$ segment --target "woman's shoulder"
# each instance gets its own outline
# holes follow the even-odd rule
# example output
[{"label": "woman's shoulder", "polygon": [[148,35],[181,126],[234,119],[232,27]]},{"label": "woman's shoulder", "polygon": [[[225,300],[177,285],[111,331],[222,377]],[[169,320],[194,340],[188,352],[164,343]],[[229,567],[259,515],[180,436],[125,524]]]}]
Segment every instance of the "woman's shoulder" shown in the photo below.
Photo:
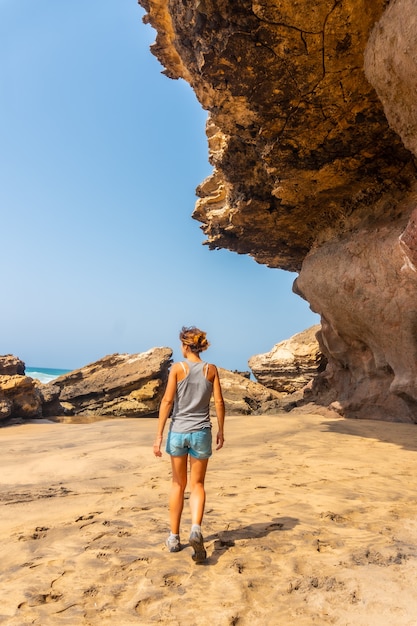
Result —
[{"label": "woman's shoulder", "polygon": [[186,363],[180,361],[172,364],[170,370],[170,376],[175,378],[177,382],[181,381],[183,379],[188,375],[189,369]]},{"label": "woman's shoulder", "polygon": [[218,374],[218,371],[216,365],[210,363],[206,363],[207,371],[207,377],[212,383],[214,379]]},{"label": "woman's shoulder", "polygon": [[186,366],[184,362],[180,361],[179,361],[172,363],[170,370],[174,372],[183,371]]}]

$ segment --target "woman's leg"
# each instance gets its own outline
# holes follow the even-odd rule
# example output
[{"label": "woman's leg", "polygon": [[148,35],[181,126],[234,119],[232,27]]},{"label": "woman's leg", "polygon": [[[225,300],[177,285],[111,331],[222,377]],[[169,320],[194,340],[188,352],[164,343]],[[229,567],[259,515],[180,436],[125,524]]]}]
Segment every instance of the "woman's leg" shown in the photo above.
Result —
[{"label": "woman's leg", "polygon": [[188,455],[182,456],[171,456],[172,480],[171,492],[169,501],[171,532],[174,534],[179,534],[181,517],[184,503],[184,493],[187,482],[187,463]]},{"label": "woman's leg", "polygon": [[208,459],[197,459],[191,456],[190,457],[191,470],[190,473],[190,503],[192,523],[193,524],[201,525],[204,513],[206,495],[204,485],[205,478],[208,461]]}]

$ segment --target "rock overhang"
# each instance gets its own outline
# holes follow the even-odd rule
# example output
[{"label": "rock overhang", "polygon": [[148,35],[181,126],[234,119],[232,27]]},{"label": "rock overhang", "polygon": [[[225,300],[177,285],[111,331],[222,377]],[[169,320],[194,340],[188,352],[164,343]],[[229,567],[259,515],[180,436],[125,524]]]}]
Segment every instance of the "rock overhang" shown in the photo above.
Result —
[{"label": "rock overhang", "polygon": [[158,31],[153,50],[171,78],[182,78],[189,82],[202,106],[210,113],[207,128],[209,155],[214,173],[197,188],[198,199],[193,216],[201,223],[209,248],[224,248],[252,256],[261,264],[299,272],[304,258],[313,247],[365,225],[387,223],[397,216],[402,199],[413,185],[416,175],[414,158],[388,124],[381,102],[363,70],[363,59],[370,32],[385,10],[386,0],[321,1],[315,4],[294,0],[253,2],[212,1],[186,2],[159,0],[140,1],[147,12],[146,20]]}]

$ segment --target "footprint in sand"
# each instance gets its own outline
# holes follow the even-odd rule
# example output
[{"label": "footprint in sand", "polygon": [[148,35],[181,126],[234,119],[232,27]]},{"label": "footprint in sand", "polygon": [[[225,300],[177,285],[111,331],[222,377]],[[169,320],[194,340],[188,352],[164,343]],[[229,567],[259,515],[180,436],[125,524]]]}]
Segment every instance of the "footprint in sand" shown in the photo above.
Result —
[{"label": "footprint in sand", "polygon": [[87,589],[83,592],[83,596],[88,597],[95,597],[99,592],[98,588],[94,586],[91,587]]},{"label": "footprint in sand", "polygon": [[325,513],[321,513],[320,516],[323,519],[328,519],[336,523],[345,523],[350,520],[345,517],[336,513],[329,511]]},{"label": "footprint in sand", "polygon": [[46,537],[48,531],[50,530],[49,527],[38,526],[32,534],[28,535],[22,535],[18,537],[19,542],[20,541],[28,541],[34,539],[34,540],[38,540],[43,538]]},{"label": "footprint in sand", "polygon": [[175,587],[180,595],[184,594],[185,590],[180,581],[178,576],[174,574],[168,573],[163,575],[163,584],[168,587]]},{"label": "footprint in sand", "polygon": [[282,530],[284,527],[284,523],[272,523],[267,526],[266,526],[265,530],[267,531]]},{"label": "footprint in sand", "polygon": [[140,615],[144,615],[147,614],[149,606],[154,603],[157,598],[157,596],[150,596],[138,601],[135,607],[135,611]]},{"label": "footprint in sand", "polygon": [[102,511],[95,511],[97,512],[92,512],[85,515],[82,515],[75,520],[75,522],[81,521],[85,521],[93,519],[96,515],[98,515],[102,513]]},{"label": "footprint in sand", "polygon": [[58,593],[50,593],[46,594],[36,594],[31,597],[27,602],[23,602],[18,605],[18,609],[21,609],[27,606],[31,607],[38,606],[52,602],[57,602],[62,599],[63,595]]}]

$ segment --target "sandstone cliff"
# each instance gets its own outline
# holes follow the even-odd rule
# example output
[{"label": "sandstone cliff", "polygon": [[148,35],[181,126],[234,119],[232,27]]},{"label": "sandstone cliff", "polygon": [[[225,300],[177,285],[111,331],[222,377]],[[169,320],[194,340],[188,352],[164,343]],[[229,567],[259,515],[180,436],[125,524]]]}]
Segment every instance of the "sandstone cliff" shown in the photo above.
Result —
[{"label": "sandstone cliff", "polygon": [[[169,368],[172,362],[172,348],[152,348],[140,354],[113,354],[61,376],[46,384],[25,375],[25,363],[13,355],[0,356],[0,421],[20,420],[47,417],[60,421],[70,422],[91,421],[98,418],[123,417],[157,417],[160,403],[166,385]],[[227,415],[257,415],[278,412],[283,409],[288,411],[288,402],[283,394],[268,388],[236,372],[219,369]],[[214,402],[210,410],[215,418]]]},{"label": "sandstone cliff", "polygon": [[[268,388],[259,382],[255,382],[238,373],[219,368],[219,376],[221,383],[223,395],[225,403],[226,415],[257,415],[274,414],[278,413],[282,410],[288,410],[288,401],[285,394],[277,392],[277,390]],[[212,399],[211,412],[215,421],[214,403]]]},{"label": "sandstone cliff", "polygon": [[154,348],[151,350],[137,354],[115,354],[107,356],[84,367],[64,375],[41,387],[43,402],[43,416],[51,416],[72,415],[114,417],[148,417],[157,415],[161,398],[164,391],[171,362],[172,352],[171,348]]},{"label": "sandstone cliff", "polygon": [[318,324],[290,338],[275,345],[269,353],[252,356],[249,360],[249,365],[257,381],[265,386],[281,393],[290,394],[302,390],[321,372],[325,370],[327,361],[322,353],[316,336],[320,329]]},{"label": "sandstone cliff", "polygon": [[229,0],[199,0],[193,3],[176,0],[139,0],[147,12],[145,19],[158,31],[153,50],[170,78],[183,78],[192,86],[202,106],[208,111],[207,136],[213,175],[199,186],[194,217],[201,222],[209,246],[250,254],[260,263],[300,273],[294,288],[322,318],[320,345],[329,365],[320,378],[320,384],[342,415],[417,422],[417,317],[414,306],[417,283],[417,220],[416,169],[417,131],[415,99],[416,53],[416,16],[414,0],[393,0],[387,9],[387,0],[280,0],[235,1]]},{"label": "sandstone cliff", "polygon": [[12,355],[0,356],[0,420],[6,420],[13,417],[34,418],[39,418],[42,414],[42,399],[36,384],[32,378],[25,376],[25,363],[18,358]]},{"label": "sandstone cliff", "polygon": [[[146,352],[138,354],[116,354],[105,357],[96,362],[64,375],[45,385],[39,385],[42,401],[42,416],[57,418],[61,421],[82,421],[86,418],[103,417],[156,417],[166,384],[172,353],[171,348],[154,348]],[[243,376],[223,369],[219,370],[227,414],[232,415],[238,414],[255,415],[278,412],[288,405],[283,395]],[[215,416],[213,403],[210,411]]]}]

